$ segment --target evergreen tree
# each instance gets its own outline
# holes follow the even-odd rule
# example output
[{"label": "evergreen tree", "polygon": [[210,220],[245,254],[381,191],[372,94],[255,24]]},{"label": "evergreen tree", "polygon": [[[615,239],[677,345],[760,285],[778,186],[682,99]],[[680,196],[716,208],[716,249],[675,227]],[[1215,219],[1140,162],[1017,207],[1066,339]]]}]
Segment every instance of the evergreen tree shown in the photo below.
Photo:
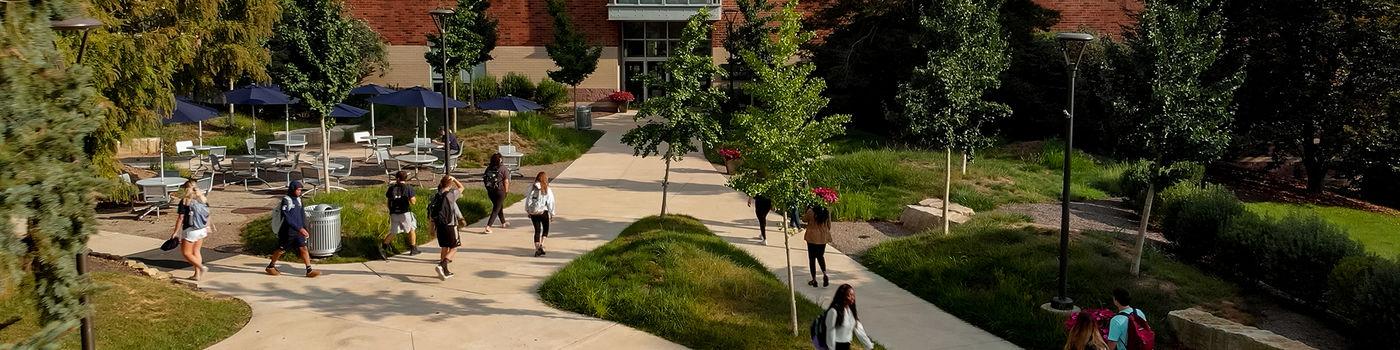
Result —
[{"label": "evergreen tree", "polygon": [[554,41],[546,46],[548,54],[560,69],[548,71],[547,75],[553,80],[571,86],[574,110],[577,110],[577,86],[596,70],[598,61],[601,55],[601,47],[589,45],[584,33],[575,28],[568,14],[565,0],[548,0],[548,10],[554,21]]},{"label": "evergreen tree", "polygon": [[[714,117],[719,114],[724,95],[718,88],[710,84],[713,78],[722,74],[709,55],[697,54],[709,43],[708,9],[703,9],[691,18],[682,33],[680,44],[662,66],[670,79],[662,79],[657,76],[648,77],[647,81],[657,81],[667,94],[646,100],[634,118],[641,124],[622,136],[622,142],[634,147],[635,154],[643,157],[660,154],[666,162],[666,170],[662,185],[662,195],[661,216],[666,215],[670,168],[672,162],[682,160],[686,154],[700,150],[694,143],[697,139],[706,145],[714,144],[722,130]],[[664,143],[666,148],[665,152],[658,152],[659,146]]]},{"label": "evergreen tree", "polygon": [[1175,176],[1182,164],[1190,162],[1209,162],[1219,158],[1229,143],[1233,96],[1242,79],[1240,73],[1221,75],[1216,73],[1223,40],[1223,19],[1219,0],[1148,0],[1136,28],[1125,35],[1127,49],[1109,49],[1109,87],[1105,90],[1117,92],[1108,99],[1119,118],[1124,118],[1134,127],[1120,135],[1138,151],[1136,156],[1149,162],[1150,175],[1132,270],[1135,275],[1139,272],[1147,222],[1150,216],[1156,188]]},{"label": "evergreen tree", "polygon": [[[830,100],[822,96],[826,88],[824,80],[812,75],[815,66],[807,62],[788,63],[798,52],[799,46],[811,40],[813,33],[802,30],[797,5],[798,1],[788,1],[774,17],[778,28],[766,47],[770,49],[771,59],[762,59],[756,51],[743,50],[739,54],[754,71],[754,83],[745,86],[746,91],[755,101],[734,118],[733,138],[741,147],[745,162],[730,179],[729,186],[752,196],[762,196],[771,199],[774,207],[783,210],[804,208],[821,203],[811,191],[810,175],[816,172],[818,157],[827,153],[828,147],[825,141],[842,133],[844,124],[851,119],[846,115],[817,116]],[[787,265],[793,335],[798,331],[792,262],[789,257]],[[790,250],[790,237],[798,232],[785,221],[783,225],[785,252]]]},{"label": "evergreen tree", "polygon": [[91,82],[91,69],[73,64],[73,57],[64,55],[54,45],[59,36],[49,28],[52,19],[80,15],[77,3],[67,0],[9,2],[0,7],[0,18],[6,30],[0,32],[0,295],[13,295],[26,274],[32,273],[39,332],[14,344],[4,345],[0,348],[35,349],[51,348],[90,311],[80,303],[80,297],[91,293],[91,282],[77,273],[75,257],[85,249],[88,236],[95,230],[93,189],[108,185],[94,176],[84,148],[84,139],[99,126],[101,113],[97,107],[102,102]]},{"label": "evergreen tree", "polygon": [[968,152],[988,146],[992,140],[983,133],[993,121],[1011,114],[1009,108],[1003,104],[985,100],[985,96],[1000,85],[1000,75],[1008,66],[1007,42],[1002,37],[998,15],[1001,0],[948,0],[939,5],[925,8],[921,23],[923,27],[920,47],[928,49],[928,62],[915,69],[909,80],[902,82],[896,98],[902,107],[891,116],[903,124],[905,133],[922,146],[945,149],[946,153],[943,217],[944,234],[949,234],[948,212],[952,170],[952,150]]},{"label": "evergreen tree", "polygon": [[363,64],[355,34],[356,19],[351,18],[344,10],[341,0],[284,0],[282,18],[275,30],[276,34],[269,46],[274,56],[274,64],[270,72],[289,94],[300,99],[320,117],[321,132],[321,176],[323,184],[329,184],[327,170],[329,166],[328,140],[326,134],[327,120],[332,109],[344,100],[361,78]]}]

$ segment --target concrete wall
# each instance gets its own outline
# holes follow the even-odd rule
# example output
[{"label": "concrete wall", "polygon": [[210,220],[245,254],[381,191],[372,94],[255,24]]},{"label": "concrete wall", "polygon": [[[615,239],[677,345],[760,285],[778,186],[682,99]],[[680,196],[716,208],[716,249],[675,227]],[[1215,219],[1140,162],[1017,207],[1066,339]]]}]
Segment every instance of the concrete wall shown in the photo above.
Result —
[{"label": "concrete wall", "polygon": [[370,76],[363,82],[402,88],[417,86],[431,87],[431,74],[430,67],[424,56],[428,48],[424,46],[414,45],[392,45],[387,47],[386,52],[387,59],[389,63],[387,71],[381,76]]},{"label": "concrete wall", "polygon": [[1201,310],[1193,308],[1169,312],[1169,324],[1177,331],[1178,337],[1186,348],[1197,350],[1270,350],[1285,349],[1292,350],[1315,349],[1305,344],[1286,338],[1273,332],[1243,325],[1211,314]]}]

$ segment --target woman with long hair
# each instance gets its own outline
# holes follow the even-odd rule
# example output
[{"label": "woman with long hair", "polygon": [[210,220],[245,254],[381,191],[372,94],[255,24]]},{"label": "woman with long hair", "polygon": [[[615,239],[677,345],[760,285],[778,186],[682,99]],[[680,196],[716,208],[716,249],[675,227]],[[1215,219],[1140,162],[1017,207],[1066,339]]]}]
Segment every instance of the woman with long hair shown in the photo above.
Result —
[{"label": "woman with long hair", "polygon": [[440,260],[435,269],[441,280],[445,280],[455,275],[447,268],[461,243],[456,228],[460,225],[465,225],[464,218],[460,211],[457,202],[461,195],[464,187],[456,178],[445,174],[439,183],[428,213],[434,228],[440,249]]},{"label": "woman with long hair", "polygon": [[833,241],[831,230],[830,213],[828,209],[820,205],[811,207],[803,214],[803,219],[807,224],[804,239],[807,243],[807,247],[811,279],[807,285],[814,287],[818,286],[816,279],[816,270],[819,264],[822,271],[822,287],[830,286],[824,254],[826,246]]},{"label": "woman with long hair", "polygon": [[525,199],[525,205],[527,213],[535,229],[534,242],[536,249],[534,256],[538,257],[546,254],[544,249],[543,240],[549,235],[549,225],[556,213],[554,194],[550,188],[548,175],[544,172],[538,172],[534,183]]},{"label": "woman with long hair", "polygon": [[489,214],[484,233],[491,233],[491,225],[499,218],[501,228],[508,228],[509,226],[504,216],[504,201],[509,190],[510,171],[507,167],[503,165],[503,159],[501,153],[495,153],[490,158],[490,162],[483,175],[483,185],[487,191],[488,197],[492,204],[492,208]]},{"label": "woman with long hair", "polygon": [[1080,311],[1075,315],[1076,321],[1074,327],[1070,330],[1065,344],[1063,350],[1108,350],[1109,348],[1104,338],[1099,325],[1093,318],[1092,314],[1087,311]]},{"label": "woman with long hair", "polygon": [[868,336],[859,320],[854,289],[850,284],[844,284],[838,287],[831,304],[825,313],[826,343],[827,349],[834,350],[851,350],[851,341],[858,338],[866,349],[873,349],[873,343]]},{"label": "woman with long hair", "polygon": [[196,281],[200,281],[209,268],[203,264],[201,251],[203,240],[214,230],[209,220],[210,215],[207,198],[203,192],[199,189],[195,180],[188,180],[182,187],[180,191],[182,197],[177,210],[178,216],[171,238],[179,238],[182,256],[193,266],[195,272],[191,279]]}]

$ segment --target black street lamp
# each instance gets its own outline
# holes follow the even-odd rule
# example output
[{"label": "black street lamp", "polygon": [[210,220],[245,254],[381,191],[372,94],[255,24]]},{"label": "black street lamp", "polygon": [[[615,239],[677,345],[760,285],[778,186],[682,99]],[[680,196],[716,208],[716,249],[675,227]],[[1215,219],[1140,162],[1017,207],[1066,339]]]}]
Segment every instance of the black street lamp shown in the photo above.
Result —
[{"label": "black street lamp", "polygon": [[[58,31],[80,31],[82,35],[75,64],[82,63],[87,44],[89,31],[94,28],[100,27],[104,24],[99,20],[86,17],[76,17],[63,20],[51,22],[51,29]],[[94,336],[90,315],[85,315],[80,322],[80,331],[81,349],[86,350],[95,349]],[[86,257],[89,251],[85,246],[76,256],[76,268],[79,275],[86,274]],[[87,300],[86,296],[81,296],[79,300],[81,305],[86,305]]]},{"label": "black street lamp", "polygon": [[440,92],[443,97],[442,105],[443,119],[442,128],[444,132],[444,175],[450,177],[452,172],[454,159],[450,140],[452,133],[447,129],[450,122],[447,93],[449,81],[448,79],[447,50],[448,51],[446,33],[449,18],[456,13],[451,9],[436,9],[429,12],[440,34],[439,48],[441,55],[441,67],[443,87]]},{"label": "black street lamp", "polygon": [[[1061,226],[1059,250],[1059,274],[1058,278],[1059,286],[1057,296],[1052,298],[1049,304],[1054,310],[1073,310],[1074,302],[1067,294],[1067,280],[1068,260],[1067,251],[1070,223],[1070,199],[1071,163],[1075,98],[1075,83],[1079,63],[1090,42],[1095,38],[1091,35],[1084,33],[1060,33],[1055,36],[1060,44],[1065,63],[1070,72],[1069,97],[1069,107],[1064,112],[1066,119],[1066,134],[1063,169]],[[1072,60],[1070,51],[1075,51]]]},{"label": "black street lamp", "polygon": [[[731,99],[734,95],[735,66],[738,61],[735,57],[738,53],[730,49],[737,48],[729,43],[735,34],[734,27],[742,15],[740,11],[732,9],[727,9],[722,12],[722,18],[726,25],[726,34],[724,46],[728,54],[726,67],[729,95]],[[732,105],[733,101],[726,103]]]}]

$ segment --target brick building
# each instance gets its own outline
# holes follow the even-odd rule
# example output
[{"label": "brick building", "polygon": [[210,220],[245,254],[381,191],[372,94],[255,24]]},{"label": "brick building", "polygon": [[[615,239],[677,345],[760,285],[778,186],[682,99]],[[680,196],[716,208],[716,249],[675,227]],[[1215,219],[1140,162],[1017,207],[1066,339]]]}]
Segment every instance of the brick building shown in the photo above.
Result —
[{"label": "brick building", "polygon": [[[723,16],[736,10],[732,0],[569,0],[567,5],[575,24],[586,33],[591,42],[604,47],[597,71],[580,85],[579,99],[583,101],[602,101],[607,94],[617,90],[631,91],[641,99],[653,93],[629,78],[657,69],[668,53],[668,46],[678,41],[683,21],[700,8],[710,8],[716,30],[711,42],[715,63],[723,63],[729,57],[723,46]],[[365,21],[380,34],[388,44],[389,71],[382,76],[370,77],[368,82],[400,87],[431,86],[437,79],[424,59],[426,35],[437,31],[428,13],[431,9],[455,7],[456,0],[345,0],[352,15]],[[492,53],[493,59],[474,71],[499,77],[509,72],[521,73],[536,81],[546,77],[546,71],[555,68],[544,47],[553,39],[552,21],[547,12],[545,0],[493,0],[487,14],[499,21],[497,46]],[[1062,20],[1058,28],[1073,29],[1088,27],[1098,31],[1116,33],[1119,26],[1131,22],[1122,9],[1140,8],[1140,0],[1034,0],[1037,4],[1062,11]],[[809,13],[823,1],[806,1],[800,6],[804,13]]]}]

